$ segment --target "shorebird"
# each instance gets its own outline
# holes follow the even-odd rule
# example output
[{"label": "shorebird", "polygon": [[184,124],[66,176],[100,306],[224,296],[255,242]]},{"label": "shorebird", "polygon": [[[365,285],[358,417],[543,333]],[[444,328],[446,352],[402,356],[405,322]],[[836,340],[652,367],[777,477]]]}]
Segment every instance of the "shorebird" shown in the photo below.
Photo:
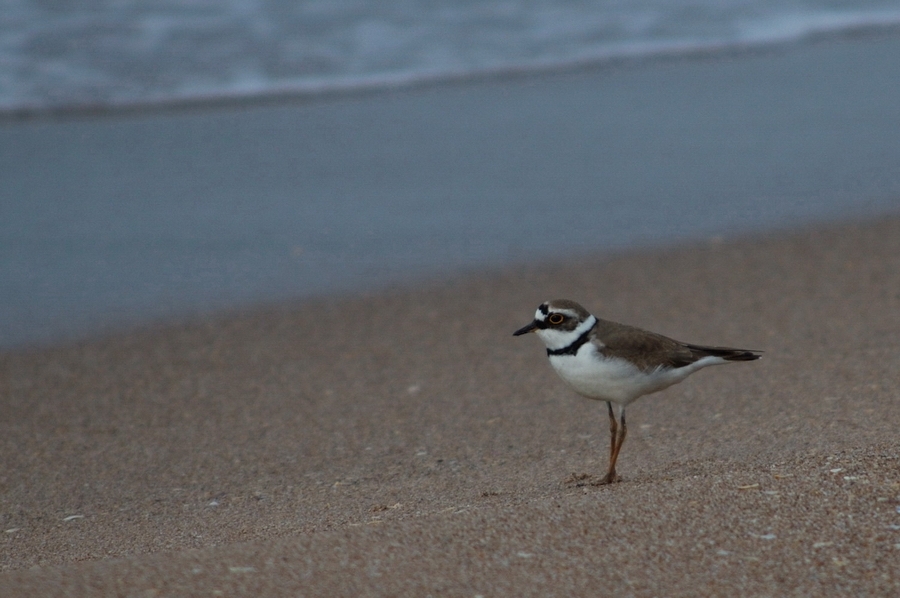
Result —
[{"label": "shorebird", "polygon": [[752,361],[760,358],[760,351],[711,346],[704,346],[681,342],[653,332],[597,318],[576,302],[563,298],[542,303],[538,308],[532,322],[514,332],[514,336],[535,332],[545,344],[550,363],[562,380],[583,397],[607,402],[611,438],[608,470],[601,483],[617,483],[616,462],[627,432],[625,416],[625,407],[641,396],[660,391],[683,380],[692,373],[709,366],[741,361]]}]

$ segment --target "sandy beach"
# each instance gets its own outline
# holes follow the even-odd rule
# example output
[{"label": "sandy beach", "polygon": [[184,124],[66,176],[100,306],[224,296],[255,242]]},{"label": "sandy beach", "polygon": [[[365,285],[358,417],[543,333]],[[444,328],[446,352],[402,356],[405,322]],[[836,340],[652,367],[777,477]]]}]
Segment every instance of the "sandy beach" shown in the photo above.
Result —
[{"label": "sandy beach", "polygon": [[[900,217],[618,254],[589,254],[364,295],[288,304],[111,336],[64,347],[0,354],[0,596],[292,595],[297,596],[420,595],[637,595],[895,595],[900,592],[900,378]],[[630,433],[618,465],[624,482],[603,487],[588,483],[605,468],[608,431],[602,405],[578,398],[553,375],[537,338],[512,338],[540,301],[557,296],[575,298],[599,315],[690,341],[765,350],[762,361],[708,369],[629,408]]]}]

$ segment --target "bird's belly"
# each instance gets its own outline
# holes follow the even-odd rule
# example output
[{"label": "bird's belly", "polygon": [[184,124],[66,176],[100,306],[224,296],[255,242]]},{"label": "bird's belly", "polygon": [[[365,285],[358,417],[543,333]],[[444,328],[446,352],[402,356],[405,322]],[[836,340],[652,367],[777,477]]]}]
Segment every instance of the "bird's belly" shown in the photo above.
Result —
[{"label": "bird's belly", "polygon": [[579,394],[589,398],[627,404],[643,395],[664,389],[683,379],[673,370],[669,369],[646,372],[641,370],[626,360],[579,353],[575,355],[551,356],[550,362],[560,377]]}]

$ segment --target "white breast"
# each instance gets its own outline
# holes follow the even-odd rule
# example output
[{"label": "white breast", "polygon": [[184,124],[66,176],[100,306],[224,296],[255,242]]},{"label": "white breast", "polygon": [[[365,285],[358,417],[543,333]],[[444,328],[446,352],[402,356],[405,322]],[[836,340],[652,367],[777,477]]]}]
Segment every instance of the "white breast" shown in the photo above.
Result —
[{"label": "white breast", "polygon": [[585,343],[575,355],[549,356],[551,364],[562,379],[578,393],[589,398],[613,402],[625,405],[644,395],[662,390],[681,381],[695,371],[707,366],[726,362],[720,358],[710,357],[704,358],[688,366],[676,369],[662,368],[651,371],[642,371],[627,360],[616,358],[608,358],[597,352],[596,347],[591,343]]}]

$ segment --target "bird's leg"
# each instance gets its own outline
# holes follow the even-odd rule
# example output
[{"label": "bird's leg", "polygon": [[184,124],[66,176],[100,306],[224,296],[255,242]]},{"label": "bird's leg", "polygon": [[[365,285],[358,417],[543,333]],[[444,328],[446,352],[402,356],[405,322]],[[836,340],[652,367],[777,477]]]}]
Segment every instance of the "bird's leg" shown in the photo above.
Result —
[{"label": "bird's leg", "polygon": [[611,440],[611,450],[608,471],[603,482],[606,484],[618,482],[619,478],[615,469],[616,462],[627,433],[624,406],[617,406],[619,411],[618,423],[616,420],[611,403],[608,402],[609,409]]},{"label": "bird's leg", "polygon": [[[618,427],[616,418],[614,414],[612,404],[611,402],[607,402],[609,419],[610,433],[610,444],[609,467],[611,472],[614,464],[614,458],[616,450],[616,445],[617,429]],[[609,483],[607,479],[606,483]]]}]

